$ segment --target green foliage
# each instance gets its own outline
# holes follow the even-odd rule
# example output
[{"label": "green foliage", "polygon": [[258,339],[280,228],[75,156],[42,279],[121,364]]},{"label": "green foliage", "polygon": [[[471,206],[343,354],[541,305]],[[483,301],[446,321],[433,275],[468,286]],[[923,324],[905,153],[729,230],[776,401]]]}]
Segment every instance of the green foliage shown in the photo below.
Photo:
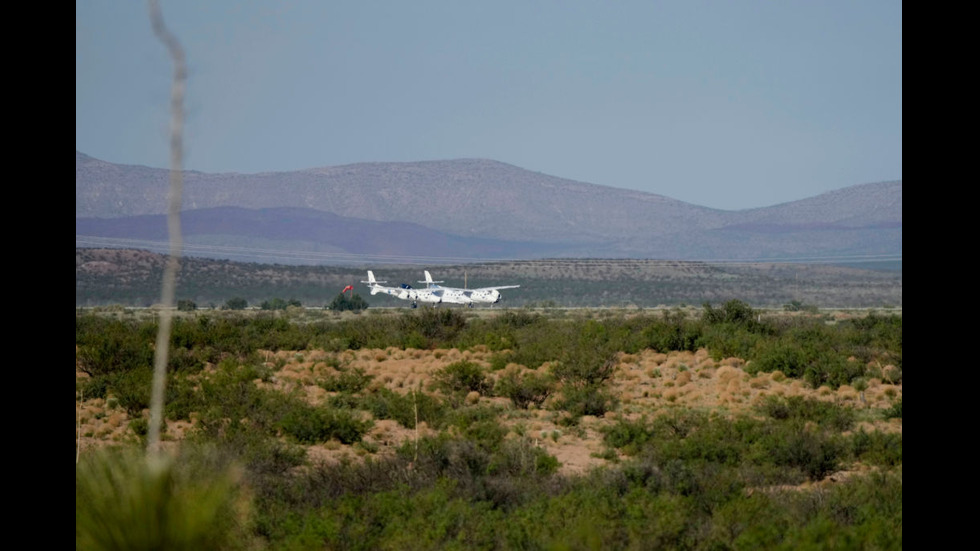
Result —
[{"label": "green foliage", "polygon": [[473,362],[462,360],[448,365],[433,372],[434,386],[448,394],[457,394],[475,391],[485,395],[491,390],[492,384],[488,382],[481,366]]},{"label": "green foliage", "polygon": [[78,349],[76,356],[78,369],[93,377],[121,372],[143,367],[153,366],[153,348],[155,325],[145,328],[133,323],[92,316],[76,317],[76,345]]},{"label": "green foliage", "polygon": [[263,310],[286,310],[289,306],[297,307],[301,307],[302,305],[300,301],[296,299],[292,299],[286,300],[279,297],[277,297],[263,301],[259,307]]},{"label": "green foliage", "polygon": [[[816,381],[858,381],[850,370],[876,360],[900,365],[901,321],[885,315],[861,323],[841,322],[832,325],[802,315],[760,323],[737,306],[711,323],[677,312],[629,317],[552,318],[526,313],[465,317],[462,310],[423,309],[419,312],[340,317],[321,313],[298,322],[295,315],[217,312],[175,318],[166,401],[166,419],[198,420],[181,449],[212,448],[204,483],[219,478],[232,461],[250,498],[233,486],[236,505],[211,516],[214,541],[195,540],[195,548],[355,549],[418,548],[490,549],[603,548],[730,549],[798,547],[901,548],[901,435],[854,429],[854,411],[834,404],[799,398],[770,398],[750,417],[675,408],[647,419],[621,420],[602,432],[607,452],[618,463],[581,475],[559,475],[557,459],[520,423],[511,434],[499,418],[530,415],[504,406],[470,405],[417,389],[404,393],[372,386],[363,370],[342,367],[334,356],[331,364],[340,373],[318,383],[335,394],[321,407],[255,381],[269,381],[274,373],[255,352],[259,350],[339,350],[400,346],[415,341],[426,347],[486,347],[498,372],[494,392],[521,407],[543,404],[549,393],[559,413],[547,415],[572,424],[580,415],[605,413],[617,407],[607,385],[618,352],[688,350],[712,342],[721,350],[745,350],[749,370],[775,365],[778,357],[802,360],[780,364]],[[85,397],[105,396],[134,414],[133,431],[142,432],[150,363],[131,359],[152,348],[156,323],[127,320],[76,314],[77,359],[95,374],[75,380]],[[385,444],[359,444],[355,451],[365,459],[326,465],[305,461],[304,444],[334,439],[357,444],[370,425],[364,418],[393,419],[411,430],[417,422],[439,433],[407,440],[396,454],[373,453]],[[457,362],[440,371],[437,386],[454,397],[476,389],[488,393],[486,370],[473,362]],[[778,488],[824,477],[854,461],[878,467],[885,475],[857,475],[828,487]],[[79,508],[104,509],[114,507],[87,496],[83,505],[79,468],[76,477],[76,548],[96,547],[93,534]],[[100,491],[118,501],[129,493],[100,482]],[[140,506],[114,505],[127,520],[139,515]],[[176,477],[169,491],[184,496]],[[510,362],[532,367],[503,369]],[[154,505],[156,518],[170,518]],[[547,361],[551,368],[533,370]]]},{"label": "green foliage", "polygon": [[856,432],[851,436],[850,441],[852,452],[855,458],[870,464],[888,467],[894,467],[902,464],[902,433],[888,433],[877,431],[869,433],[861,429]]},{"label": "green foliage", "polygon": [[367,303],[358,293],[352,293],[349,297],[344,293],[339,293],[333,300],[328,307],[330,311],[360,311],[369,308]]},{"label": "green foliage", "polygon": [[758,408],[760,412],[776,420],[795,420],[813,422],[823,427],[829,428],[839,432],[850,430],[854,425],[856,418],[856,412],[851,408],[820,400],[798,396],[793,396],[786,398],[775,396],[768,396]]},{"label": "green foliage", "polygon": [[357,393],[363,390],[369,384],[373,377],[360,368],[345,370],[335,376],[331,376],[318,381],[318,385],[325,390],[330,392]]},{"label": "green foliage", "polygon": [[241,297],[234,297],[227,300],[224,305],[225,309],[232,310],[243,310],[247,308],[248,304],[247,300]]},{"label": "green foliage", "polygon": [[489,475],[505,473],[513,477],[538,476],[546,476],[555,473],[560,465],[557,459],[541,448],[532,444],[529,438],[523,437],[505,441],[498,452],[493,455],[487,469]]},{"label": "green foliage", "polygon": [[365,396],[359,401],[359,407],[368,410],[377,419],[393,419],[406,428],[416,428],[416,411],[418,422],[424,422],[430,427],[439,429],[445,424],[450,408],[448,404],[429,394],[416,390],[403,395],[385,388],[381,388]]},{"label": "green foliage", "polygon": [[406,314],[400,318],[402,331],[411,334],[418,334],[429,343],[428,347],[440,342],[450,342],[462,331],[466,324],[466,319],[461,313],[452,309],[422,308],[416,313]]},{"label": "green foliage", "polygon": [[818,431],[809,430],[801,423],[789,423],[770,433],[765,440],[765,448],[773,463],[778,466],[786,466],[799,469],[812,481],[821,480],[827,475],[838,470],[846,450],[844,444],[837,438]]},{"label": "green foliage", "polygon": [[76,467],[76,549],[247,549],[246,503],[234,470],[207,454],[186,452],[175,460],[163,459],[148,461],[139,450],[132,449],[110,449],[84,453]]},{"label": "green foliage", "polygon": [[639,334],[642,338],[639,346],[660,351],[695,351],[699,345],[703,332],[702,325],[695,320],[689,319],[682,310],[672,311],[665,310],[660,319],[647,320],[643,319],[637,320],[637,328],[633,332]]},{"label": "green foliage", "polygon": [[323,443],[335,438],[345,444],[350,444],[360,441],[361,437],[372,427],[370,422],[356,419],[351,410],[311,406],[301,402],[296,402],[288,410],[278,425],[285,434],[304,444],[314,444]]},{"label": "green foliage", "polygon": [[151,367],[144,367],[114,374],[108,377],[108,383],[109,391],[123,409],[131,416],[140,416],[143,410],[149,408],[153,374]]},{"label": "green foliage", "polygon": [[636,421],[621,420],[616,424],[604,430],[604,443],[608,446],[619,449],[623,449],[624,453],[629,455],[633,455],[638,452],[639,448],[652,439],[653,433],[644,417]]},{"label": "green foliage", "polygon": [[130,421],[128,425],[131,431],[135,434],[141,438],[145,438],[148,433],[149,425],[149,420],[143,417],[138,417]]},{"label": "green foliage", "polygon": [[515,370],[506,372],[499,377],[494,388],[494,393],[499,396],[509,397],[517,408],[526,409],[532,406],[541,407],[543,403],[555,390],[555,380],[550,374],[539,374],[534,371],[519,371]]},{"label": "green foliage", "polygon": [[708,325],[713,325],[726,323],[750,327],[754,327],[758,323],[756,319],[758,315],[748,304],[740,300],[733,299],[725,302],[720,308],[713,308],[710,303],[704,303],[703,308],[702,318]]},{"label": "green foliage", "polygon": [[193,311],[197,309],[197,304],[193,300],[185,299],[181,299],[177,301],[177,311]]},{"label": "green foliage", "polygon": [[902,419],[902,400],[901,398],[893,404],[889,409],[885,410],[885,418],[895,418]]},{"label": "green foliage", "polygon": [[572,338],[570,342],[565,342],[558,356],[559,360],[552,366],[551,370],[556,379],[568,386],[595,387],[606,381],[612,374],[616,364],[616,347],[612,344],[608,329],[598,322],[588,320]]},{"label": "green foliage", "polygon": [[573,418],[570,422],[574,423],[574,418],[584,415],[601,416],[618,406],[618,399],[599,385],[593,385],[577,386],[569,385],[562,388],[561,397],[555,404],[555,409],[567,411]]}]

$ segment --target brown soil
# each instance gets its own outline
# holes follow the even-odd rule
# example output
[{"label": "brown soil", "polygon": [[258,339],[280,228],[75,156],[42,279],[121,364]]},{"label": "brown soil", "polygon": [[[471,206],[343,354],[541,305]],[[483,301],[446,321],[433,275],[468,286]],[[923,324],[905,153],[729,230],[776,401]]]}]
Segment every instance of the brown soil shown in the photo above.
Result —
[{"label": "brown soil", "polygon": [[[623,418],[651,417],[681,408],[695,409],[727,415],[752,412],[754,405],[767,396],[802,396],[840,403],[859,410],[888,408],[902,396],[902,387],[872,378],[862,393],[851,387],[809,389],[803,382],[774,373],[751,376],[744,371],[745,362],[736,358],[713,361],[707,351],[659,353],[650,350],[637,354],[621,354],[609,387],[620,400],[620,408],[600,418],[585,416],[575,428],[557,425],[558,415],[546,405],[541,409],[517,410],[507,398],[481,396],[473,392],[466,401],[499,405],[506,411],[500,420],[515,434],[527,435],[560,461],[562,473],[579,473],[607,462],[598,456],[604,449],[601,429]],[[435,370],[465,359],[489,367],[490,352],[478,346],[472,351],[398,349],[347,351],[337,354],[321,351],[265,353],[266,364],[277,369],[269,384],[284,391],[300,390],[312,404],[323,403],[331,395],[315,383],[338,372],[331,364],[347,369],[360,368],[373,377],[370,385],[404,393],[421,388],[429,393]],[[337,461],[344,457],[354,460],[371,454],[366,449],[377,447],[376,455],[392,454],[403,443],[434,432],[423,423],[417,428],[405,428],[392,420],[376,420],[370,433],[364,438],[368,446],[346,446],[335,441],[307,448],[311,461]],[[122,409],[109,407],[105,399],[77,399],[78,447],[137,440],[129,425],[130,418]],[[901,419],[858,423],[866,430],[902,431]],[[192,424],[172,421],[166,428],[166,440],[179,441]],[[526,369],[513,364],[506,369]],[[887,375],[890,366],[879,367]],[[489,372],[490,379],[500,374]]]}]

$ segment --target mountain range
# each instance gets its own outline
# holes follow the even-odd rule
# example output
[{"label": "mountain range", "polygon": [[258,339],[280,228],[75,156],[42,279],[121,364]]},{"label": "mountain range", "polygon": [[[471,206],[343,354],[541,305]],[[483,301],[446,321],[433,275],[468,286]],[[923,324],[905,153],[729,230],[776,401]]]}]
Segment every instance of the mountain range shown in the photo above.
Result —
[{"label": "mountain range", "polygon": [[[369,163],[260,174],[184,172],[182,227],[186,254],[240,260],[308,264],[360,261],[423,259],[428,262],[477,260],[582,257],[702,260],[782,260],[902,258],[902,181],[856,185],[805,199],[762,208],[728,211],[702,207],[655,194],[573,181],[482,158],[402,163]],[[76,151],[76,246],[120,246],[164,249],[169,170],[105,162]]]}]

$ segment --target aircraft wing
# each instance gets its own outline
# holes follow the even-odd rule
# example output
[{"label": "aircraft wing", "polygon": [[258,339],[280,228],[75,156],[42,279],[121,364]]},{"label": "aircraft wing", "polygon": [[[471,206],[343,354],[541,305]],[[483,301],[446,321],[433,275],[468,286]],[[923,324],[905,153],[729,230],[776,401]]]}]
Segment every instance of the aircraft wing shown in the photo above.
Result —
[{"label": "aircraft wing", "polygon": [[507,286],[502,286],[486,287],[477,289],[473,289],[469,291],[482,291],[499,290],[504,289],[517,288],[521,285],[509,285]]}]

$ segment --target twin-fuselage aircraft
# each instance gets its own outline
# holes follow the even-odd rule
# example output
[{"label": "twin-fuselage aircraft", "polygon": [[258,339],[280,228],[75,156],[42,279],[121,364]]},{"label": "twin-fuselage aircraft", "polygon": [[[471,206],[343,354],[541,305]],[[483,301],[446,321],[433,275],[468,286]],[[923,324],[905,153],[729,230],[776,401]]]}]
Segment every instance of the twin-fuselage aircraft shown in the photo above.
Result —
[{"label": "twin-fuselage aircraft", "polygon": [[501,300],[500,289],[516,288],[520,285],[510,285],[472,289],[445,287],[438,285],[442,281],[433,281],[429,271],[424,271],[426,280],[419,283],[426,283],[426,288],[414,288],[407,284],[402,284],[398,287],[389,287],[380,285],[386,281],[377,281],[372,271],[368,270],[368,281],[361,281],[368,286],[372,295],[383,293],[404,300],[410,300],[414,309],[419,302],[437,304],[441,303],[462,304],[472,307],[474,303],[484,303],[495,304]]}]

